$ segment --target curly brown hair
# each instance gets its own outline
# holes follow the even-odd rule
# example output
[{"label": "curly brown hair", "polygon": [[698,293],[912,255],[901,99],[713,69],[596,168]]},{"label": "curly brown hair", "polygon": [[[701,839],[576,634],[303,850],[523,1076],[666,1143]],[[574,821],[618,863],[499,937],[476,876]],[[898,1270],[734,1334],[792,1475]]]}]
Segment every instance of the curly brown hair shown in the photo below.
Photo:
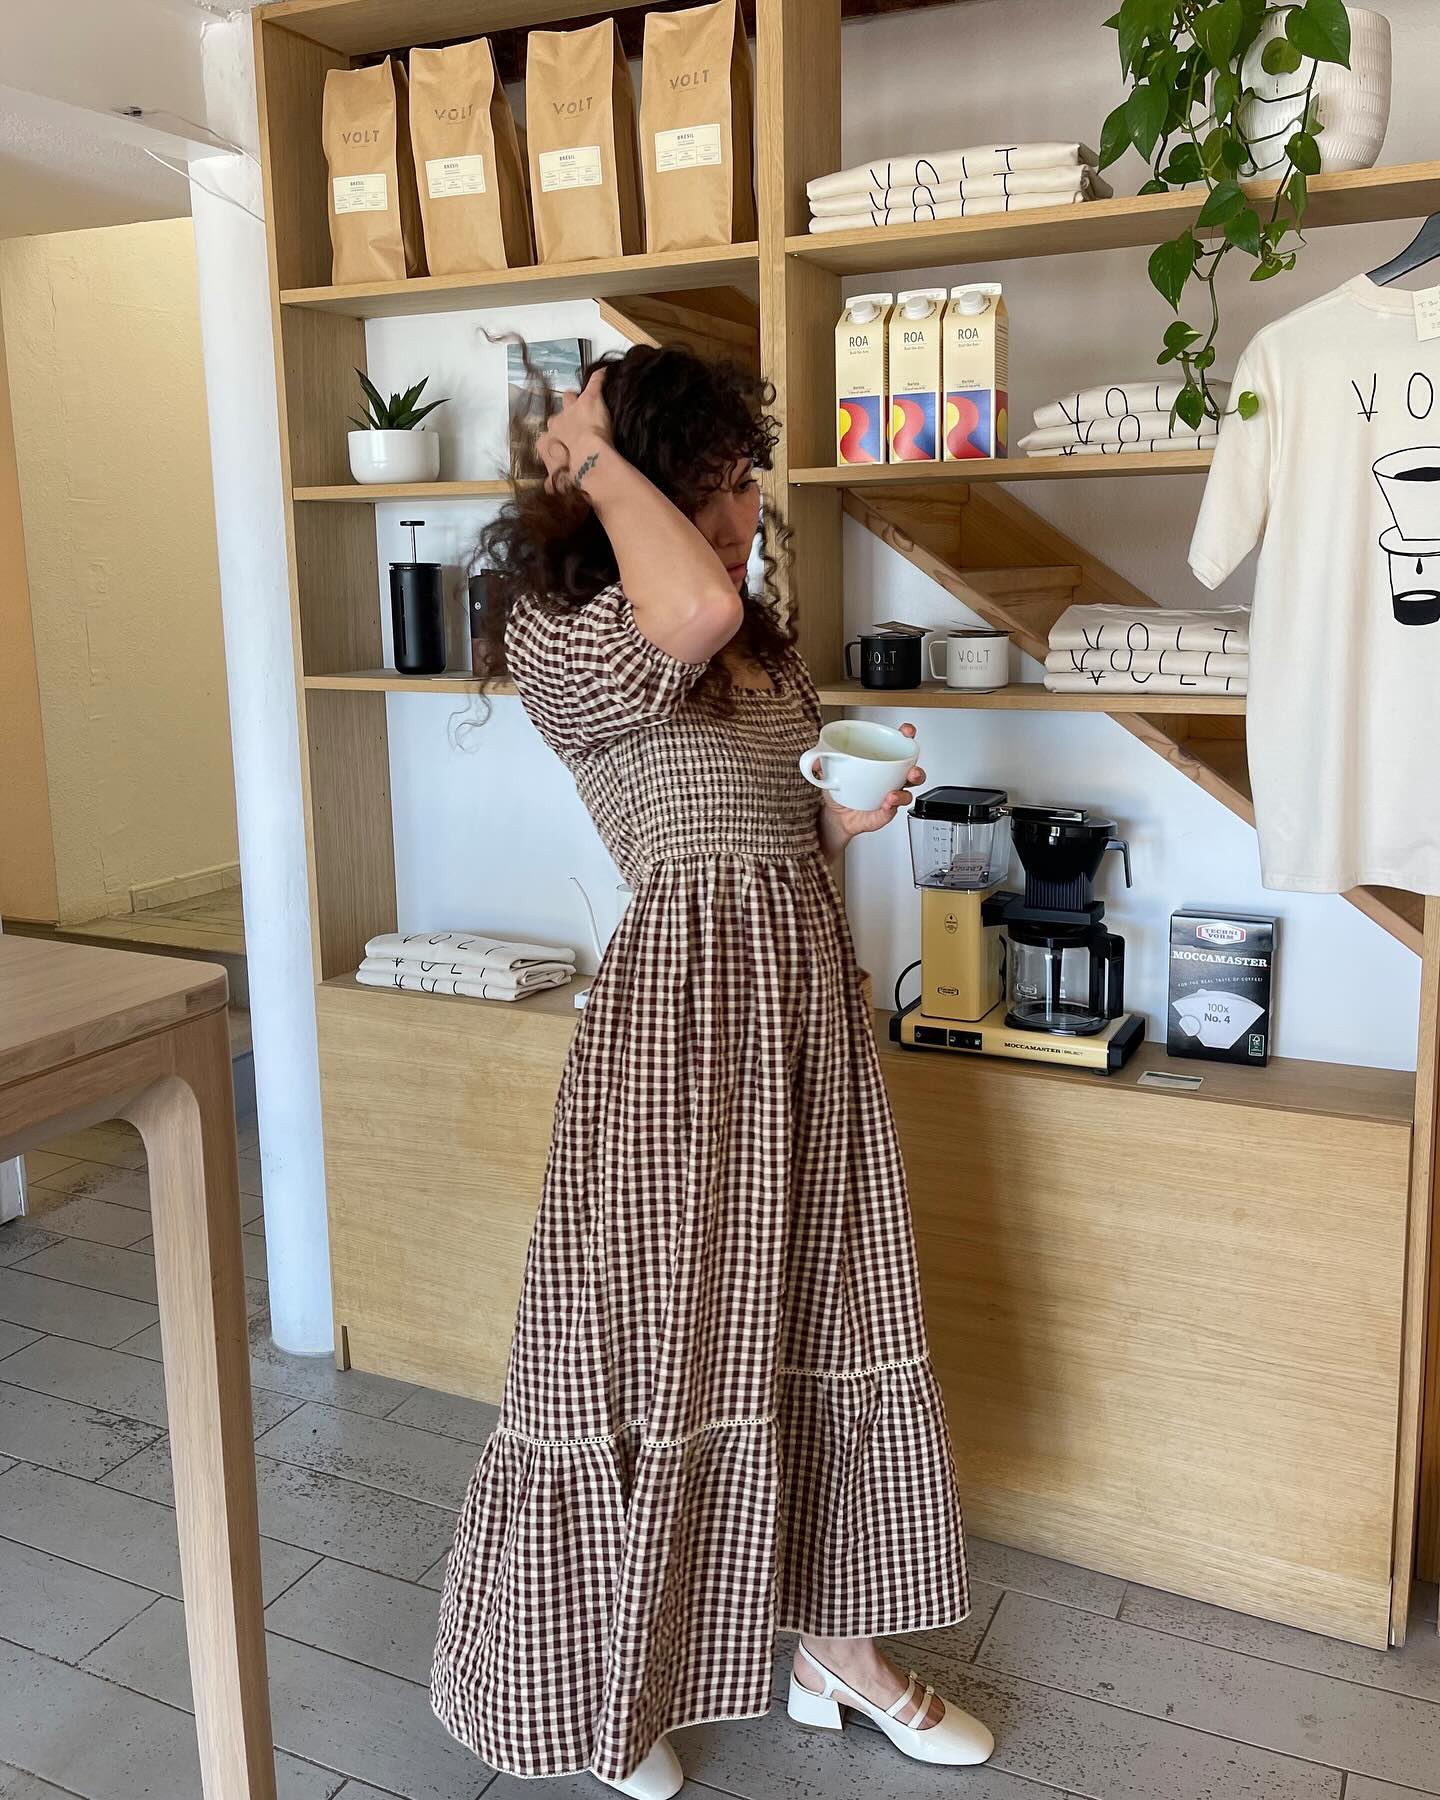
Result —
[{"label": "curly brown hair", "polygon": [[[780,426],[768,411],[776,393],[771,381],[729,362],[711,361],[681,347],[636,345],[623,353],[609,352],[584,365],[581,385],[597,370],[604,370],[603,394],[616,450],[691,518],[736,461],[747,460],[758,470],[770,469]],[[479,536],[470,567],[488,575],[483,638],[488,668],[502,670],[505,625],[513,602],[525,595],[581,608],[619,577],[609,538],[590,505],[576,492],[549,494],[539,482],[517,481],[510,499]],[[744,588],[743,640],[751,654],[771,671],[796,632],[783,613],[775,576],[790,535],[782,520],[767,506],[762,513],[760,536],[763,577],[758,594]],[[734,705],[729,675],[714,662],[695,686],[710,693],[723,713]],[[516,421],[511,434],[511,473],[533,467],[523,423]],[[503,334],[522,345],[531,385],[545,386],[521,339]]]}]

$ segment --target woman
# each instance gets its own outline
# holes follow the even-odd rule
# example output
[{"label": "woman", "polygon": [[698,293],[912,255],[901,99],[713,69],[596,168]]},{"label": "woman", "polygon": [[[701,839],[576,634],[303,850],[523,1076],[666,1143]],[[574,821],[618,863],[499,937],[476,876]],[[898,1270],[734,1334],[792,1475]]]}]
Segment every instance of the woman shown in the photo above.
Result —
[{"label": "woman", "polygon": [[827,866],[855,835],[883,828],[909,798],[908,786],[872,813],[837,808],[797,768],[821,723],[815,691],[766,580],[753,591],[747,565],[761,527],[756,469],[768,466],[777,429],[762,409],[772,389],[680,350],[639,347],[598,367],[537,440],[545,482],[519,494],[480,542],[501,604],[507,665],[537,730],[565,762],[634,898],[608,946],[563,1068],[542,1197],[527,1253],[500,1415],[464,1498],[442,1598],[431,1702],[449,1730],[495,1768],[525,1777],[590,1771],[635,1800],[663,1800],[684,1782],[668,1729],[768,1711],[776,1629],[800,1631],[788,1707],[797,1722],[838,1728],[841,1704],[868,1714],[911,1756],[934,1763],[982,1762],[994,1747],[986,1728],[896,1668],[871,1640],[960,1622],[969,1610],[960,1516],[941,1395],[928,1361],[904,1176],[844,913]]}]

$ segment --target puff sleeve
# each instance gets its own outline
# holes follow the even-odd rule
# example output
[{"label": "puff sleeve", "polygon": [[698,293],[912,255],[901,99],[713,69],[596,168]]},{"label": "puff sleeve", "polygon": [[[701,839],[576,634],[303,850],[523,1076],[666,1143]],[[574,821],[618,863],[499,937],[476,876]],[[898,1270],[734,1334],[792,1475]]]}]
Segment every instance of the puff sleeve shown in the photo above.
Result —
[{"label": "puff sleeve", "polygon": [[528,599],[516,601],[506,626],[506,661],[526,709],[540,734],[562,759],[588,755],[627,733],[657,726],[671,719],[710,662],[687,662],[673,656],[647,638],[635,623],[631,602],[617,583],[579,607]]}]

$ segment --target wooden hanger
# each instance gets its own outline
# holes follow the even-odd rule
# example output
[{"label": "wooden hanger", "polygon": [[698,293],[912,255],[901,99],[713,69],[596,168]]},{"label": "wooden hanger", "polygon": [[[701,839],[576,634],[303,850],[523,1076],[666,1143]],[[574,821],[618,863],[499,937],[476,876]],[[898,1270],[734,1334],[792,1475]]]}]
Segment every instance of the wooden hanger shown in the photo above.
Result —
[{"label": "wooden hanger", "polygon": [[1409,274],[1440,257],[1440,211],[1428,218],[1411,244],[1392,260],[1370,272],[1369,279],[1379,285],[1387,285]]}]

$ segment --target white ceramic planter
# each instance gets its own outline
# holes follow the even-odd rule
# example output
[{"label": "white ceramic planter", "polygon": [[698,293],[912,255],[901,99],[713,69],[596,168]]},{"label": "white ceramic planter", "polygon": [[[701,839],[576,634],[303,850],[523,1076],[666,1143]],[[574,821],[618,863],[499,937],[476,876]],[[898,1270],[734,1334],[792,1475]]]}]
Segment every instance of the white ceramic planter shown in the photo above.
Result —
[{"label": "white ceramic planter", "polygon": [[[1352,36],[1350,69],[1321,62],[1313,91],[1322,129],[1318,139],[1323,173],[1374,167],[1384,143],[1391,106],[1392,53],[1390,23],[1381,13],[1347,6]],[[1242,72],[1245,87],[1254,89],[1256,97],[1241,110],[1241,123],[1253,147],[1254,166],[1244,174],[1258,178],[1280,174],[1285,162],[1285,145],[1301,121],[1305,89],[1314,64],[1307,59],[1295,73],[1276,77],[1264,72],[1261,61],[1265,44],[1283,33],[1283,15],[1275,15],[1247,53]]]},{"label": "white ceramic planter", "polygon": [[428,482],[438,479],[440,467],[440,440],[436,433],[418,428],[410,430],[353,430],[348,433],[349,464],[354,479],[360,484],[392,484]]}]

